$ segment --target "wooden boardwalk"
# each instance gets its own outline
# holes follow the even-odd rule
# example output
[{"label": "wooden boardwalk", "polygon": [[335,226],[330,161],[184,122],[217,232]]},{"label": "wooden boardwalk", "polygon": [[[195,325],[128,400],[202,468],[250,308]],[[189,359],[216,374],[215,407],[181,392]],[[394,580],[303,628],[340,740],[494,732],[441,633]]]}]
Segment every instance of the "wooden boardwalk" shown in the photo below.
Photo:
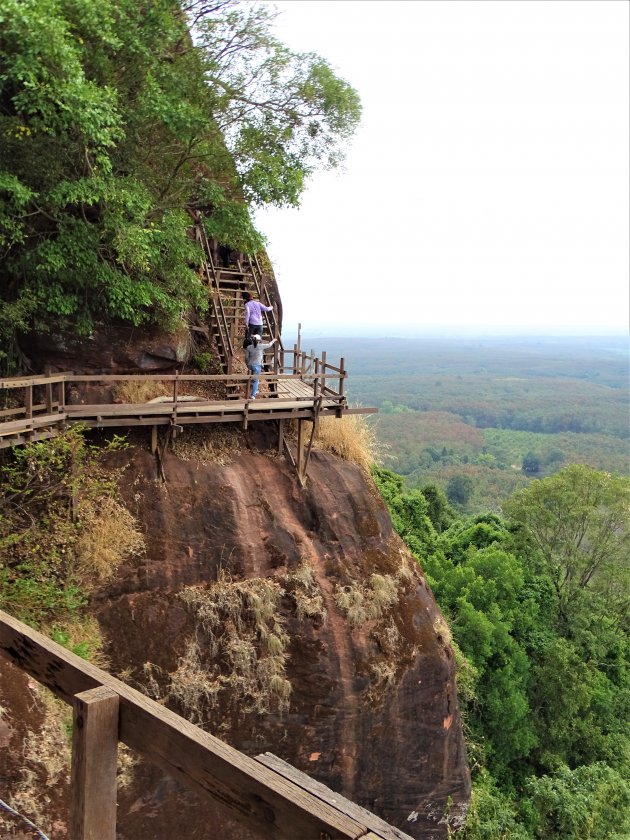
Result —
[{"label": "wooden boardwalk", "polygon": [[[259,379],[263,390],[255,400],[248,398],[252,376],[245,374],[217,375],[156,375],[84,376],[69,373],[0,379],[0,388],[19,394],[20,405],[0,411],[0,449],[52,437],[65,424],[80,423],[93,428],[145,426],[183,426],[191,424],[240,423],[246,428],[250,422],[274,420],[313,420],[320,416],[342,416],[346,414],[373,413],[376,409],[349,407],[344,392],[345,369],[322,365],[318,373],[298,372],[261,373]],[[172,395],[141,403],[120,403],[66,404],[66,387],[82,383],[107,387],[122,381],[132,381],[172,387]],[[218,384],[241,393],[235,398],[209,399],[187,395],[186,388],[206,384]],[[44,395],[40,402],[35,402],[33,398],[34,391]],[[339,383],[336,388],[332,386],[333,379]]]}]

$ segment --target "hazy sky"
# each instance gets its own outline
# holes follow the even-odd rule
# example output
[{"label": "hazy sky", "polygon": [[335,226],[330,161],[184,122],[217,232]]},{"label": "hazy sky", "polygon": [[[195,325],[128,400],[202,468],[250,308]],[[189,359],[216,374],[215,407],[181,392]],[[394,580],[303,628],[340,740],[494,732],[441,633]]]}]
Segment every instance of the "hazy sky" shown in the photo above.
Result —
[{"label": "hazy sky", "polygon": [[474,331],[478,328],[595,331],[612,327],[627,330],[629,269],[629,3],[621,0],[279,0],[276,35],[295,50],[319,52],[359,91],[363,106],[363,122],[349,149],[344,171],[316,173],[299,210],[267,210],[257,214],[258,225],[267,236],[285,307],[285,333],[291,333],[299,320],[309,333],[350,334],[365,331],[384,336],[397,330],[424,331],[446,325]]}]

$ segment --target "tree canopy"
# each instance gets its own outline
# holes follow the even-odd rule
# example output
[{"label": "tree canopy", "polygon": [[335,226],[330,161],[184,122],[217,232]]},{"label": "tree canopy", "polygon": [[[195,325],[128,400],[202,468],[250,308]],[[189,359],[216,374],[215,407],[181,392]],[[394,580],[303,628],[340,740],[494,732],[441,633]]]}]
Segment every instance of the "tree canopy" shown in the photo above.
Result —
[{"label": "tree canopy", "polygon": [[19,356],[18,336],[27,331],[65,327],[87,335],[97,322],[119,320],[136,325],[152,320],[169,327],[191,308],[203,310],[207,300],[198,272],[200,254],[189,234],[189,207],[203,212],[209,233],[232,247],[252,253],[262,248],[263,240],[253,226],[246,204],[298,204],[306,180],[318,166],[338,166],[345,142],[357,125],[361,109],[357,93],[320,56],[293,54],[272,35],[273,16],[267,6],[230,0],[204,2],[165,0],[1,0],[0,17],[0,326],[5,368]]},{"label": "tree canopy", "polygon": [[374,477],[392,514],[393,525],[418,559],[451,628],[458,667],[458,690],[473,775],[473,795],[463,839],[476,840],[503,837],[513,840],[607,838],[622,840],[630,830],[629,741],[626,722],[630,713],[627,622],[629,501],[630,481],[575,464],[551,477],[532,482],[504,503],[505,518],[494,514],[457,518],[441,503],[436,512],[434,487],[405,492],[403,479],[387,470],[374,469]]}]

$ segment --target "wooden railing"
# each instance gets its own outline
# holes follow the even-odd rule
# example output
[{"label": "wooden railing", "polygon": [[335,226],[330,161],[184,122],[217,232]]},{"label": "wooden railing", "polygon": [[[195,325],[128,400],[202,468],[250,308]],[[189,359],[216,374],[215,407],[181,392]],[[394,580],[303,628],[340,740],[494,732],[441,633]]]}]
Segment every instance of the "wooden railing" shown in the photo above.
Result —
[{"label": "wooden railing", "polygon": [[[4,394],[6,406],[8,392],[16,393],[22,404],[16,404],[16,396],[11,397],[14,405],[0,410],[0,448],[54,436],[58,428],[69,422],[83,422],[90,426],[174,425],[178,423],[244,422],[246,429],[248,420],[285,419],[313,419],[312,414],[373,413],[375,409],[349,408],[345,394],[346,369],[342,358],[338,366],[328,363],[325,352],[318,358],[300,351],[278,351],[274,348],[273,362],[256,378],[269,389],[254,402],[249,400],[253,374],[154,374],[79,375],[71,372],[0,379],[0,398]],[[148,402],[107,402],[67,404],[65,386],[90,384],[108,386],[127,381],[159,384],[167,393]],[[219,399],[187,394],[187,387],[205,383],[225,385],[226,397]]]},{"label": "wooden railing", "polygon": [[231,373],[231,365],[234,354],[234,349],[229,321],[224,310],[223,303],[221,298],[216,270],[203,223],[199,222],[195,227],[195,234],[204,252],[204,271],[206,275],[206,280],[210,293],[211,315],[216,322],[218,331],[217,342],[223,355],[222,362],[226,371]]},{"label": "wooden railing", "polygon": [[[215,265],[212,251],[201,217],[195,216],[195,235],[204,253],[204,270],[206,281],[210,294],[211,316],[217,327],[218,333],[215,337],[222,356],[222,362],[227,373],[231,372],[236,346],[236,339],[240,317],[235,312],[228,316],[224,308],[222,294],[226,292],[221,283],[221,269]],[[263,281],[263,273],[257,256],[244,255],[238,262],[238,268],[242,278],[243,291],[247,290],[255,294],[263,305],[272,307],[271,311],[262,313],[265,326],[269,336],[276,339],[281,349],[282,345],[279,325],[268,290]],[[238,296],[238,292],[231,286],[228,293]]]},{"label": "wooden railing", "polygon": [[121,741],[189,787],[218,803],[229,815],[249,827],[252,837],[280,840],[412,840],[407,835],[329,789],[269,753],[252,758],[231,747],[74,654],[0,610],[0,652],[73,708],[71,819],[71,840],[116,840],[116,745]]},{"label": "wooden railing", "polygon": [[263,273],[257,255],[249,256],[245,254],[244,261],[252,277],[258,298],[264,305],[272,307],[271,311],[262,313],[264,321],[271,336],[277,338],[281,350],[282,348],[282,342],[280,332],[280,327],[278,323],[273,303],[269,295],[269,291],[263,281]]}]

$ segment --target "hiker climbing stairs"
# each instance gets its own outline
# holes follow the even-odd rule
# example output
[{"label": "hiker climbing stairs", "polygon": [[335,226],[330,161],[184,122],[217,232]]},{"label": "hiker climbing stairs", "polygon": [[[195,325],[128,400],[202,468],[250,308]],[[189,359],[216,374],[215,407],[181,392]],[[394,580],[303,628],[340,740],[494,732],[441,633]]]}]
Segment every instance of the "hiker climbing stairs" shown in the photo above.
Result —
[{"label": "hiker climbing stairs", "polygon": [[[216,346],[222,371],[227,374],[235,372],[237,360],[242,359],[243,341],[245,337],[244,314],[244,294],[248,292],[266,306],[272,306],[271,311],[263,313],[263,338],[267,343],[276,337],[279,351],[282,347],[277,317],[264,282],[264,276],[257,257],[239,254],[209,239],[200,217],[195,222],[195,236],[204,253],[204,273],[209,291],[210,309],[207,335],[212,338]],[[234,386],[228,388],[226,397],[237,398],[238,392]]]}]

